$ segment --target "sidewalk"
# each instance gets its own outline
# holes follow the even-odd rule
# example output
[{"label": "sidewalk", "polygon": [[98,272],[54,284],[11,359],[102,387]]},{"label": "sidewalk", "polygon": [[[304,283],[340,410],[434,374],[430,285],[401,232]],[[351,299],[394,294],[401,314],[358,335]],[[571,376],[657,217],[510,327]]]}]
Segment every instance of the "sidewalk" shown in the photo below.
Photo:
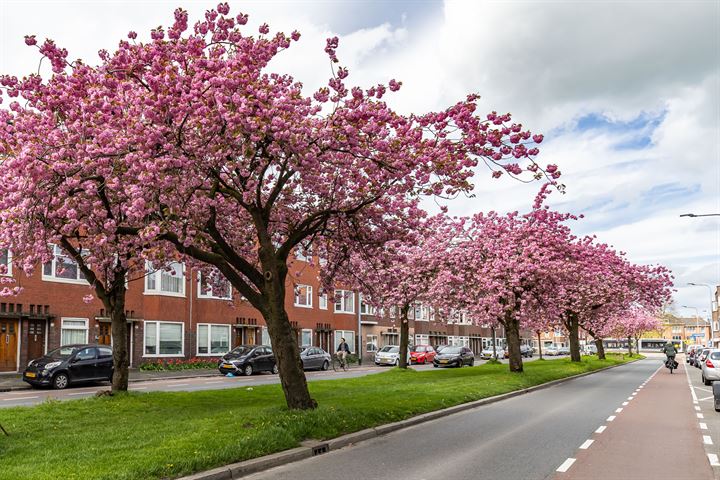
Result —
[{"label": "sidewalk", "polygon": [[700,430],[691,395],[687,387],[686,366],[681,358],[679,370],[671,374],[658,359],[658,370],[618,407],[615,414],[607,419],[579,449],[573,458],[569,458],[558,470],[554,480],[587,480],[615,478],[631,478],[635,480],[666,478],[691,478],[695,480],[713,480],[713,472],[703,447],[703,436]]},{"label": "sidewalk", "polygon": [[[142,371],[135,369],[131,369],[129,375],[129,382],[136,382],[180,378],[219,376],[218,369],[201,369],[189,370],[167,371]],[[0,392],[4,391],[28,389],[31,387],[22,380],[21,374],[14,373],[8,374],[0,374]]]}]

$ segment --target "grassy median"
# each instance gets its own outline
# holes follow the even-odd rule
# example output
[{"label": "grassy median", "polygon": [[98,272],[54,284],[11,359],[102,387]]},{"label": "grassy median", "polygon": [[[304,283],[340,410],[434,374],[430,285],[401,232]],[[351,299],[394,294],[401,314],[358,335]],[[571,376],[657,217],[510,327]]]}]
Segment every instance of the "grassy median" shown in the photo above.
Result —
[{"label": "grassy median", "polygon": [[179,476],[295,447],[304,439],[325,439],[434,410],[515,390],[628,361],[628,356],[610,355],[604,362],[588,356],[578,365],[565,360],[528,362],[522,374],[509,374],[506,365],[484,365],[470,368],[421,371],[392,369],[382,373],[359,378],[310,382],[310,390],[321,406],[312,412],[293,412],[286,409],[279,384],[200,392],[140,393],[63,402],[53,401],[38,406],[0,409],[0,422],[11,433],[10,437],[0,436],[0,479],[156,479]]}]

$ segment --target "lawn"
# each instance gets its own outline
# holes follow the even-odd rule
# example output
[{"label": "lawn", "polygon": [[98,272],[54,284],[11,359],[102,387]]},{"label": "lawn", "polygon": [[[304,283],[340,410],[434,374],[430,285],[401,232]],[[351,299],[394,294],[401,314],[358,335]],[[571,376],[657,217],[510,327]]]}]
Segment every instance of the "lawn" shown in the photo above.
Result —
[{"label": "lawn", "polygon": [[321,407],[312,412],[294,412],[286,409],[279,384],[202,392],[140,393],[63,402],[53,401],[34,407],[0,409],[0,421],[10,433],[10,437],[0,436],[0,479],[154,479],[174,477],[295,447],[305,439],[326,439],[370,427],[403,419],[418,414],[530,386],[628,361],[628,356],[608,355],[608,361],[586,356],[579,365],[563,360],[528,362],[522,374],[509,374],[506,365],[484,365],[470,368],[421,371],[392,369],[383,373],[350,379],[310,382],[310,390]]}]

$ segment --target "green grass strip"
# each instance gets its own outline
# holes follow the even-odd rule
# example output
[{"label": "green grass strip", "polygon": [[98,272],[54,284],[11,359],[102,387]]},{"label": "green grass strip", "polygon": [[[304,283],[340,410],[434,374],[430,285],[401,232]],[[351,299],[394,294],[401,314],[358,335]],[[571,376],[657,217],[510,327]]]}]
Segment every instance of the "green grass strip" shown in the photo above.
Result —
[{"label": "green grass strip", "polygon": [[422,371],[391,369],[383,373],[348,379],[310,382],[311,393],[321,406],[313,412],[287,411],[279,384],[197,392],[152,392],[60,402],[50,401],[37,406],[0,409],[0,421],[10,433],[10,437],[0,436],[0,479],[126,479],[150,480],[179,476],[296,447],[304,439],[325,439],[403,419],[419,414],[528,387],[629,361],[629,356],[609,355],[605,361],[585,356],[580,364],[563,360],[527,362],[523,374],[511,374],[506,365],[485,365],[469,368]]}]

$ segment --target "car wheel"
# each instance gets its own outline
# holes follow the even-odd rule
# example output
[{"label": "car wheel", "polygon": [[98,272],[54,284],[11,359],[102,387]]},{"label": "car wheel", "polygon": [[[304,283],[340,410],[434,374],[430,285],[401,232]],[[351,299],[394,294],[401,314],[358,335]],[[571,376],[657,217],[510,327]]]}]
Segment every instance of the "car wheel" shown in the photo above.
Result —
[{"label": "car wheel", "polygon": [[321,367],[321,370],[326,371],[328,370],[329,366],[329,365],[328,361],[324,361],[324,362]]},{"label": "car wheel", "polygon": [[278,374],[279,370],[277,364],[274,364],[272,368],[272,373],[274,374]]},{"label": "car wheel", "polygon": [[396,359],[394,364],[395,366],[399,366],[400,364],[399,359],[400,358]]},{"label": "car wheel", "polygon": [[704,384],[704,385],[708,386],[712,385],[712,382],[704,377],[705,376],[702,376],[702,380]]},{"label": "car wheel", "polygon": [[471,359],[469,365],[469,366],[473,367],[474,365],[474,359]]},{"label": "car wheel", "polygon": [[438,364],[433,364],[434,369],[435,368],[438,368]]},{"label": "car wheel", "polygon": [[462,368],[463,366],[463,362],[461,359],[459,362],[458,360],[457,366],[458,368]]},{"label": "car wheel", "polygon": [[251,376],[253,373],[253,369],[252,365],[248,364],[243,369],[243,374],[247,376]]},{"label": "car wheel", "polygon": [[59,373],[53,377],[53,388],[58,389],[64,389],[68,386],[69,382],[69,379],[66,373]]}]

